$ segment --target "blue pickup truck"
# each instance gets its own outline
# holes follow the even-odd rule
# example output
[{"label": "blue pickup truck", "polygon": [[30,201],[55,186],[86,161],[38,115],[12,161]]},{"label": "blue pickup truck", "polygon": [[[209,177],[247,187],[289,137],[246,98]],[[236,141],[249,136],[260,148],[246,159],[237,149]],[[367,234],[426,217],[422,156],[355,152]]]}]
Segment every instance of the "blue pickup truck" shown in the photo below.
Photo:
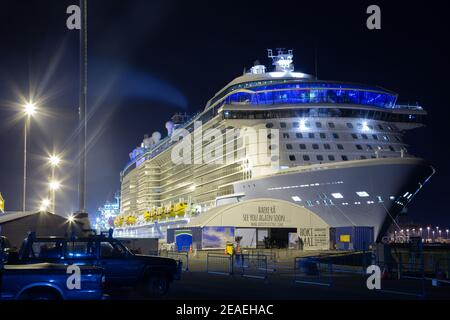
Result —
[{"label": "blue pickup truck", "polygon": [[170,285],[173,281],[180,279],[182,267],[181,263],[169,258],[134,254],[119,241],[111,236],[95,235],[83,238],[74,238],[70,239],[54,237],[36,237],[32,232],[23,243],[18,254],[16,263],[23,264],[32,264],[45,262],[96,266],[104,269],[106,278],[105,291],[112,296],[129,288],[143,297],[161,297],[167,293]]},{"label": "blue pickup truck", "polygon": [[102,299],[103,295],[104,278],[103,269],[93,266],[80,266],[80,288],[74,288],[67,285],[69,277],[73,274],[67,272],[67,265],[51,263],[41,263],[25,265],[14,265],[4,264],[8,261],[7,243],[7,239],[0,236],[0,300],[93,300]]}]

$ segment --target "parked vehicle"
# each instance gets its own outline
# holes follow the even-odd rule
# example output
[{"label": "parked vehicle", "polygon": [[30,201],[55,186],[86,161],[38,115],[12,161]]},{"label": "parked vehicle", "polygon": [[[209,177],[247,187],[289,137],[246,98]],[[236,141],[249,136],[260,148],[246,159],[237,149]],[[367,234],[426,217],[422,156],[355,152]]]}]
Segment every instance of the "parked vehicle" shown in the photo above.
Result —
[{"label": "parked vehicle", "polygon": [[67,273],[67,265],[62,264],[46,263],[19,265],[13,265],[5,264],[9,253],[5,250],[6,238],[0,238],[0,300],[95,300],[103,298],[103,286],[105,280],[102,269],[94,266],[80,266],[80,289],[75,288],[71,289],[67,284],[68,280],[72,273]]},{"label": "parked vehicle", "polygon": [[119,240],[103,235],[99,235],[82,238],[74,238],[70,239],[51,237],[36,237],[32,232],[23,243],[18,256],[18,263],[25,264],[39,263],[43,262],[98,266],[105,270],[106,284],[106,292],[113,294],[122,289],[132,288],[147,296],[158,297],[166,294],[172,281],[180,278],[182,264],[173,259],[153,256],[134,254],[123,245]]}]

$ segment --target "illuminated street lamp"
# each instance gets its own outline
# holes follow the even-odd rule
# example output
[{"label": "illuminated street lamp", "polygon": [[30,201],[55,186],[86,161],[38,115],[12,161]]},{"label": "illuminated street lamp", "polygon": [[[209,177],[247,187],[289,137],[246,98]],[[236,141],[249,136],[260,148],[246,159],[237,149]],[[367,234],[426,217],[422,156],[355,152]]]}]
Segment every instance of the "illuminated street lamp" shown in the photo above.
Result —
[{"label": "illuminated street lamp", "polygon": [[431,238],[430,237],[430,228],[428,225],[427,230],[427,239]]},{"label": "illuminated street lamp", "polygon": [[61,186],[60,182],[56,181],[57,180],[52,180],[51,182],[50,180],[49,186],[50,190],[55,191],[59,190]]},{"label": "illuminated street lamp", "polygon": [[449,235],[449,229],[446,229],[446,239],[448,239]]},{"label": "illuminated street lamp", "polygon": [[47,210],[50,205],[50,200],[46,198],[41,201],[41,203],[39,211],[41,211],[42,212]]},{"label": "illuminated street lamp", "polygon": [[432,234],[432,242],[434,242],[435,236],[435,232],[433,229]]},{"label": "illuminated street lamp", "polygon": [[60,164],[61,160],[61,158],[60,157],[56,155],[53,155],[49,157],[49,161],[52,167],[56,167]]},{"label": "illuminated street lamp", "polygon": [[30,102],[23,106],[23,110],[25,115],[24,138],[24,156],[23,177],[23,194],[22,211],[26,211],[26,200],[27,168],[27,134],[28,128],[30,125],[30,120],[33,115],[37,112],[37,107],[34,103]]}]

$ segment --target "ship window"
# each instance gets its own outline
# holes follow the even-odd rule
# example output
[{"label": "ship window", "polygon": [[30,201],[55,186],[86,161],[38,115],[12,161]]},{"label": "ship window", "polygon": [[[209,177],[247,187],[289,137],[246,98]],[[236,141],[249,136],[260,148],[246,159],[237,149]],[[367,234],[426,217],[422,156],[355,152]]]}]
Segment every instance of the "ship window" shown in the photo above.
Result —
[{"label": "ship window", "polygon": [[286,123],[284,122],[280,122],[280,127],[282,128],[286,128]]},{"label": "ship window", "polygon": [[347,123],[347,127],[351,129],[355,128],[354,127],[352,123]]},{"label": "ship window", "polygon": [[328,150],[332,149],[331,148],[330,144],[324,144],[324,149]]},{"label": "ship window", "polygon": [[286,144],[286,148],[289,150],[292,150],[293,146],[292,148],[292,144]]},{"label": "ship window", "polygon": [[374,140],[378,140],[378,136],[375,134],[372,135]]},{"label": "ship window", "polygon": [[289,139],[289,134],[287,133],[283,133],[283,138],[285,139]]},{"label": "ship window", "polygon": [[346,155],[342,155],[341,157],[343,161],[348,161],[348,157]]},{"label": "ship window", "polygon": [[358,138],[357,134],[352,133],[354,134],[350,135],[354,138],[352,139],[358,139]]},{"label": "ship window", "polygon": [[360,159],[363,160],[367,159],[367,157],[365,156],[360,156]]},{"label": "ship window", "polygon": [[300,144],[299,146],[301,150],[305,150],[306,149],[306,145],[304,144]]},{"label": "ship window", "polygon": [[313,144],[312,147],[314,150],[318,150],[319,149],[319,145],[317,144]]},{"label": "ship window", "polygon": [[324,159],[322,155],[317,155],[316,157],[318,161],[323,161]]},{"label": "ship window", "polygon": [[362,150],[363,149],[361,145],[357,144],[356,147],[357,150]]},{"label": "ship window", "polygon": [[395,148],[394,150],[393,146],[389,146],[389,149],[393,152],[395,152]]},{"label": "ship window", "polygon": [[334,155],[328,155],[329,162],[330,161],[335,161],[335,159]]},{"label": "ship window", "polygon": [[336,133],[334,133],[332,134],[334,139],[339,139],[339,135]]},{"label": "ship window", "polygon": [[369,194],[365,191],[359,191],[355,193],[360,197],[369,197]]},{"label": "ship window", "polygon": [[379,124],[378,127],[380,130],[383,130],[383,126]]},{"label": "ship window", "polygon": [[292,125],[293,128],[299,128],[299,122],[293,122]]},{"label": "ship window", "polygon": [[329,128],[335,128],[335,124],[333,122],[329,122],[328,124]]},{"label": "ship window", "polygon": [[273,123],[267,123],[266,126],[266,128],[271,129],[269,128],[273,128]]},{"label": "ship window", "polygon": [[315,134],[313,133],[309,133],[308,136],[310,139],[314,139],[315,138]]},{"label": "ship window", "polygon": [[322,139],[326,139],[326,134],[324,133],[320,133],[320,138]]},{"label": "ship window", "polygon": [[273,135],[272,134],[268,134],[267,137],[269,140],[272,139]]},{"label": "ship window", "polygon": [[369,150],[373,150],[373,147],[369,144],[367,144],[368,151]]},{"label": "ship window", "polygon": [[310,161],[310,159],[309,155],[303,155],[303,160],[306,161]]},{"label": "ship window", "polygon": [[316,122],[316,127],[318,128],[322,128],[322,123],[320,122]]},{"label": "ship window", "polygon": [[344,148],[342,144],[337,144],[337,148],[340,150],[343,150]]},{"label": "ship window", "polygon": [[304,137],[303,136],[302,133],[298,132],[296,134],[296,138],[300,139]]},{"label": "ship window", "polygon": [[367,140],[368,138],[369,137],[365,134],[363,134],[361,135],[363,139]]},{"label": "ship window", "polygon": [[289,160],[291,161],[295,161],[296,159],[295,155],[289,155]]},{"label": "ship window", "polygon": [[344,198],[342,194],[340,193],[333,193],[331,194],[333,198],[338,199],[342,199]]}]

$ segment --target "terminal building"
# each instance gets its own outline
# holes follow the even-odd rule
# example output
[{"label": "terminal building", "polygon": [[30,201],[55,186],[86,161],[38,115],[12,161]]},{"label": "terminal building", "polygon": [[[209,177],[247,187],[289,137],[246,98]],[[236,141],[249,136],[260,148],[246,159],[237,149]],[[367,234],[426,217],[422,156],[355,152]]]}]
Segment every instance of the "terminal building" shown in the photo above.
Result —
[{"label": "terminal building", "polygon": [[[266,245],[285,247],[296,241],[311,249],[328,249],[337,245],[352,247],[357,243],[357,238],[381,240],[398,215],[414,198],[435,172],[426,161],[410,153],[404,135],[406,131],[422,127],[426,112],[421,106],[399,105],[397,94],[382,87],[336,81],[324,81],[310,75],[294,71],[292,50],[275,52],[269,50],[269,57],[273,60],[274,71],[267,71],[264,65],[256,64],[248,71],[225,86],[208,102],[203,110],[192,117],[182,114],[175,115],[166,125],[167,134],[164,138],[159,132],[145,137],[141,145],[130,154],[130,160],[121,173],[121,202],[120,213],[114,221],[116,236],[158,238],[164,241],[185,244],[191,242],[204,249],[223,247],[225,242],[240,239],[244,246],[255,247]],[[360,230],[369,235],[360,237]]]}]

